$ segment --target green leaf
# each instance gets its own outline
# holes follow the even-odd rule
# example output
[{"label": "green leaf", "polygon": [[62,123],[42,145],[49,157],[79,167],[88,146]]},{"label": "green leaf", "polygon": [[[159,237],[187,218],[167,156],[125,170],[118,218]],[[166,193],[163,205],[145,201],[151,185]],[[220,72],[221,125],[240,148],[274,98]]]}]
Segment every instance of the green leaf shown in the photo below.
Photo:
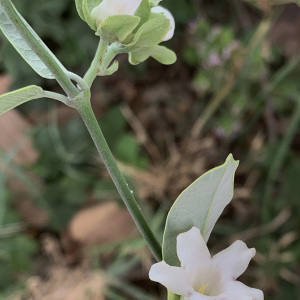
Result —
[{"label": "green leaf", "polygon": [[107,18],[102,22],[102,26],[100,28],[100,33],[104,40],[109,43],[113,42],[117,40],[121,42],[123,41],[130,35],[140,22],[141,18],[136,16],[126,15],[114,15]]},{"label": "green leaf", "polygon": [[159,62],[163,64],[168,65],[172,64],[176,62],[177,58],[176,54],[171,50],[163,46],[160,46],[158,45],[152,48],[151,56]]},{"label": "green leaf", "polygon": [[90,27],[94,30],[96,30],[97,29],[95,20],[92,18],[91,13],[89,2],[89,0],[83,0],[82,5],[82,9],[84,17],[85,20]]},{"label": "green leaf", "polygon": [[160,2],[163,0],[150,0],[150,6],[157,6],[159,3]]},{"label": "green leaf", "polygon": [[140,27],[150,19],[151,14],[151,10],[150,5],[148,0],[142,0],[142,1],[135,13],[135,17],[136,16],[140,17],[141,20],[140,21],[138,29]]},{"label": "green leaf", "polygon": [[99,5],[102,1],[103,0],[88,0],[87,5],[90,12],[91,13],[94,8]]},{"label": "green leaf", "polygon": [[167,218],[163,241],[163,258],[169,265],[176,266],[180,266],[176,251],[176,240],[178,235],[189,230],[194,226],[200,229],[204,239],[207,241],[214,226],[219,217],[226,206],[231,200],[233,196],[233,190],[234,174],[239,163],[233,159],[232,155],[229,155],[226,161],[223,165],[209,171],[203,175],[186,189],[180,195],[175,202],[170,211]]},{"label": "green leaf", "polygon": [[109,76],[113,74],[117,71],[118,71],[119,65],[119,63],[116,59],[111,65],[110,67],[103,71],[97,74],[100,76]]},{"label": "green leaf", "polygon": [[102,2],[102,0],[82,0],[82,10],[84,18],[84,19],[91,28],[96,31],[97,29],[96,23],[94,19],[91,15],[92,10]]},{"label": "green leaf", "polygon": [[164,38],[167,34],[170,28],[170,22],[167,18],[162,15],[160,16],[162,17],[157,17],[153,19],[151,19],[140,27],[135,35],[133,39],[134,40],[125,46],[146,47],[151,47],[156,45],[163,41]]},{"label": "green leaf", "polygon": [[144,61],[150,57],[152,57],[162,64],[169,65],[175,63],[177,58],[175,53],[171,50],[163,46],[156,45],[156,46],[148,48],[141,48],[137,50],[130,53],[129,54],[129,62],[134,65],[138,64]]},{"label": "green leaf", "polygon": [[[52,73],[47,67],[40,59],[37,54],[36,54],[22,37],[11,21],[6,15],[2,6],[0,2],[0,27],[2,31],[6,37],[28,64],[41,76],[48,79],[53,79],[55,78]],[[21,15],[19,15],[23,22],[25,24],[35,37],[38,40],[43,44],[43,42],[32,29],[24,19]]]},{"label": "green leaf", "polygon": [[8,93],[4,94],[0,96],[0,115],[22,104],[31,100],[36,99],[43,97],[43,89],[40,87],[33,85]]},{"label": "green leaf", "polygon": [[168,290],[168,300],[180,300],[181,298],[181,296],[179,295],[177,295],[173,293]]},{"label": "green leaf", "polygon": [[77,11],[81,19],[85,21],[85,19],[82,6],[83,4],[83,0],[75,0],[75,3]]},{"label": "green leaf", "polygon": [[130,64],[135,65],[136,65],[147,60],[150,56],[148,49],[149,48],[142,49],[144,48],[142,48],[129,53],[129,60]]}]

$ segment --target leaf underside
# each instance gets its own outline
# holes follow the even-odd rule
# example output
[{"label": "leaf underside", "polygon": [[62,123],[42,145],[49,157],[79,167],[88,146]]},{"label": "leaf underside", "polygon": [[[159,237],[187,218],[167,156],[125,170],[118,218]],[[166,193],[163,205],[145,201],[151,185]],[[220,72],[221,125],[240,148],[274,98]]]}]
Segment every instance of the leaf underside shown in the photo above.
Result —
[{"label": "leaf underside", "polygon": [[[49,79],[53,79],[55,78],[52,73],[31,48],[28,44],[23,38],[14,25],[4,12],[2,5],[0,3],[0,28],[6,37],[23,58],[39,75],[45,78]],[[40,39],[21,15],[19,13],[19,16],[22,20],[25,26],[34,34],[35,38],[43,44],[42,40]]]},{"label": "leaf underside", "polygon": [[163,241],[163,258],[169,265],[176,266],[180,266],[176,251],[176,241],[177,237],[180,233],[185,232],[195,226],[200,229],[204,239],[207,241],[214,226],[224,209],[231,200],[233,196],[233,191],[234,175],[238,165],[238,161],[235,161],[230,154],[224,164],[207,172],[193,183],[185,190],[179,196],[172,207],[167,218]]},{"label": "leaf underside", "polygon": [[43,97],[43,89],[40,87],[33,85],[5,94],[0,96],[0,115],[22,104],[31,100],[36,99]]}]

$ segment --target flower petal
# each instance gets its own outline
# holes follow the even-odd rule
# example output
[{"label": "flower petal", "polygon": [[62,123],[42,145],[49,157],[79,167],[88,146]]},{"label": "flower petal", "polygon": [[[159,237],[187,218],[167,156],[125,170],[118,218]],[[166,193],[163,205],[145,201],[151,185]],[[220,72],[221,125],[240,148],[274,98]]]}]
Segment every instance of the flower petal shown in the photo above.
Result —
[{"label": "flower petal", "polygon": [[200,293],[195,292],[187,299],[192,300],[218,300],[214,297],[205,295]]},{"label": "flower petal", "polygon": [[230,281],[226,283],[225,288],[225,292],[218,296],[217,299],[219,300],[223,299],[238,300],[242,299],[245,300],[262,300],[264,299],[264,295],[262,291],[261,290],[249,287],[238,281]]},{"label": "flower petal", "polygon": [[224,250],[220,252],[213,257],[213,262],[219,269],[221,273],[223,278],[225,281],[237,279],[242,273],[244,273],[248,266],[251,259],[255,256],[256,250],[253,248],[249,249],[245,243],[241,241],[236,241],[230,246]]},{"label": "flower petal", "polygon": [[189,231],[179,234],[177,238],[177,254],[182,266],[188,270],[194,267],[195,262],[202,262],[203,260],[207,260],[211,258],[209,251],[205,242],[201,234],[199,229],[193,226]]},{"label": "flower petal", "polygon": [[[123,14],[134,15],[135,12],[139,6],[141,4],[142,0],[125,0],[127,1],[121,0],[115,0],[115,2],[119,2],[114,5],[116,14]],[[111,0],[110,0],[111,2],[113,1]]]},{"label": "flower petal", "polygon": [[121,0],[103,0],[99,5],[92,10],[91,14],[92,16],[96,21],[97,26],[99,26],[102,21],[110,16],[115,15],[121,14],[130,15],[134,15],[135,12],[139,6],[141,4],[142,0],[125,0],[127,1]]},{"label": "flower petal", "polygon": [[163,261],[158,263],[157,263],[152,266],[149,272],[149,278],[154,281],[158,282],[165,286],[167,289],[176,294],[185,296],[189,296],[194,291],[188,280],[186,271],[181,268],[177,267],[170,266]]},{"label": "flower petal", "polygon": [[210,254],[206,244],[203,238],[199,229],[193,226],[189,231],[178,235],[177,240],[177,254],[179,259],[181,263],[181,267],[187,271],[188,277],[190,282],[195,290],[199,289],[203,283],[207,283],[207,275],[211,273],[212,269],[212,262]]},{"label": "flower petal", "polygon": [[155,13],[164,13],[164,14],[168,20],[169,18],[171,28],[165,37],[163,41],[165,41],[169,40],[173,37],[175,29],[175,21],[173,16],[170,11],[161,6],[156,6],[152,8],[151,11]]}]

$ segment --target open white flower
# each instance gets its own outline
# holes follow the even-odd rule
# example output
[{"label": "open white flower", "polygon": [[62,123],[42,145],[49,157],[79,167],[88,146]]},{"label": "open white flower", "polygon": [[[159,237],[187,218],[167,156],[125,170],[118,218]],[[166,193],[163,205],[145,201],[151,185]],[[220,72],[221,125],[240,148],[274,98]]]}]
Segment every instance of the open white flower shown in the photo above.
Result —
[{"label": "open white flower", "polygon": [[161,6],[154,6],[156,7],[152,7],[151,11],[154,13],[163,13],[170,22],[171,28],[163,40],[164,41],[170,40],[173,37],[175,29],[175,21],[173,16],[170,11],[166,9]]},{"label": "open white flower", "polygon": [[204,240],[198,228],[194,227],[193,228],[177,236],[177,254],[181,263],[181,267],[170,266],[163,261],[153,265],[149,272],[149,276],[151,280],[159,282],[164,285],[167,289],[176,294],[184,296],[188,299],[193,300],[263,300],[264,296],[262,290],[251,288],[236,280],[245,271],[256,252],[254,248],[249,249],[243,241],[235,241],[231,246],[212,257],[211,256]]},{"label": "open white flower", "polygon": [[103,0],[99,5],[92,10],[91,14],[92,18],[96,20],[96,24],[98,28],[102,21],[110,16],[115,15],[134,15],[135,12],[139,6],[141,4],[142,0]]}]

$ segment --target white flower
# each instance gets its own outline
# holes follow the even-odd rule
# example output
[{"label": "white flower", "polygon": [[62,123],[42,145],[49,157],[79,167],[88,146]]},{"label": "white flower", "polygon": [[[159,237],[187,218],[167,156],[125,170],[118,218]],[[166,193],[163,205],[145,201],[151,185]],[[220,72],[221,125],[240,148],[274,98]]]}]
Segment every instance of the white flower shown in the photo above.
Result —
[{"label": "white flower", "polygon": [[98,28],[102,21],[110,16],[115,15],[134,15],[135,12],[139,6],[141,4],[142,0],[103,0],[99,5],[92,10],[91,14],[92,18],[96,20],[96,24]]},{"label": "white flower", "polygon": [[149,276],[151,280],[159,282],[172,292],[187,297],[184,299],[197,300],[263,300],[264,296],[262,291],[257,289],[251,288],[236,280],[246,269],[250,261],[254,256],[256,252],[254,248],[249,249],[243,241],[235,241],[231,246],[212,257],[211,256],[204,240],[198,228],[194,227],[193,228],[177,236],[177,253],[178,257],[181,262],[181,267],[170,266],[163,261],[153,265],[149,272]]},{"label": "white flower", "polygon": [[151,11],[154,13],[164,13],[164,14],[170,22],[171,28],[165,37],[163,41],[165,41],[169,40],[173,37],[175,28],[175,21],[173,16],[170,11],[169,11],[161,6],[154,6],[156,7],[152,7]]}]

